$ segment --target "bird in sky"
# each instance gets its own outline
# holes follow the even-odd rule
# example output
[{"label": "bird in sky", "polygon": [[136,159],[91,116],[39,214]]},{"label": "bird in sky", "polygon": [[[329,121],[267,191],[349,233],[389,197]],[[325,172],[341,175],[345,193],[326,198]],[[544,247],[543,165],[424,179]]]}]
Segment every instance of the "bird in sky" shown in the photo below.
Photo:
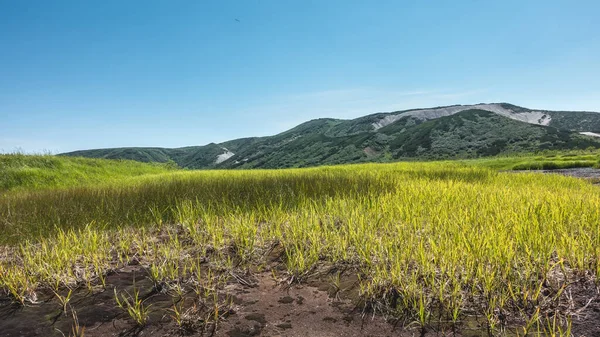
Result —
[{"label": "bird in sky", "polygon": [[240,22],[242,22],[240,20],[236,18],[235,21]]}]

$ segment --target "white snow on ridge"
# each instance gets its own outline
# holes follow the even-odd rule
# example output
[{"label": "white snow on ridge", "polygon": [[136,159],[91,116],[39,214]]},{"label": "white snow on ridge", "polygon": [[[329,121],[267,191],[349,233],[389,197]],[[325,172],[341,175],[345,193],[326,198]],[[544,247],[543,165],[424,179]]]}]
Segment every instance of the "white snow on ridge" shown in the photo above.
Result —
[{"label": "white snow on ridge", "polygon": [[223,162],[235,155],[234,153],[223,147],[222,149],[226,151],[222,154],[218,155],[216,160],[215,163],[218,164]]},{"label": "white snow on ridge", "polygon": [[551,117],[545,113],[540,111],[516,112],[510,109],[507,109],[498,104],[478,104],[476,105],[452,106],[448,107],[428,109],[415,110],[395,115],[389,115],[372,124],[375,130],[391,124],[404,117],[410,116],[424,120],[429,120],[452,115],[466,110],[475,109],[483,110],[495,113],[512,119],[521,121],[532,124],[547,125],[551,122]]},{"label": "white snow on ridge", "polygon": [[600,137],[600,134],[592,132],[580,132],[580,134],[590,136],[596,137]]}]

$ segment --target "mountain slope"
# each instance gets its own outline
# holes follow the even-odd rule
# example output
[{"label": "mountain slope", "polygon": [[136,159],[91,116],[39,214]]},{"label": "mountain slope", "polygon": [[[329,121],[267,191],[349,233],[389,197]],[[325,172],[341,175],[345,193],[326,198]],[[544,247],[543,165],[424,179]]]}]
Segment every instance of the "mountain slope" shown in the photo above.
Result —
[{"label": "mountain slope", "polygon": [[532,151],[548,149],[579,149],[598,146],[598,140],[572,132],[544,126],[520,122],[485,110],[465,110],[453,115],[423,122],[411,116],[403,118],[395,123],[382,128],[378,131],[394,138],[390,145],[394,158],[419,157],[435,159],[442,158],[487,156],[510,152]]},{"label": "mountain slope", "polygon": [[469,158],[508,153],[549,149],[581,149],[589,147],[600,148],[600,139],[580,134],[585,132],[600,133],[600,114],[593,112],[575,112],[532,110],[505,103],[494,104],[460,105],[426,109],[417,109],[388,113],[378,113],[351,120],[344,120],[324,118],[308,121],[289,130],[273,136],[236,139],[222,143],[173,149],[161,148],[125,148],[76,151],[62,155],[113,159],[120,158],[151,162],[175,161],[180,166],[190,168],[267,168],[298,167],[371,161],[385,161],[416,158],[431,159],[454,158]]}]

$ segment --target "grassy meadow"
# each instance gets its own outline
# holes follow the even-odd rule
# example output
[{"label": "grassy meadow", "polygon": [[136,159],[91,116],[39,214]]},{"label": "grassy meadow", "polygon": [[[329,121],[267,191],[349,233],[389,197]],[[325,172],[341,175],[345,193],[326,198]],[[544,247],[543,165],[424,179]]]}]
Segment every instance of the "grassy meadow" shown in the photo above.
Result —
[{"label": "grassy meadow", "polygon": [[[189,290],[207,298],[218,292],[232,276],[268,272],[285,284],[303,283],[324,269],[330,273],[332,286],[340,288],[340,270],[349,270],[358,277],[355,300],[365,312],[400,318],[404,325],[425,330],[438,325],[466,328],[473,317],[485,321],[487,334],[541,334],[569,336],[571,316],[578,310],[568,296],[575,284],[583,280],[597,284],[600,274],[600,190],[589,182],[561,176],[532,173],[505,173],[500,170],[533,168],[541,162],[559,165],[593,166],[598,164],[598,154],[572,154],[486,159],[470,161],[347,165],[301,169],[234,171],[187,171],[130,162],[44,157],[0,156],[1,186],[5,191],[0,200],[0,286],[16,303],[36,303],[38,291],[53,290],[66,304],[68,289],[104,287],[106,274],[133,263],[142,266],[156,285],[177,293]],[[148,320],[142,301],[132,294],[127,296],[114,290],[116,302],[141,326]],[[282,267],[269,271],[266,257],[278,250]],[[26,173],[18,173],[16,161],[29,162]]]},{"label": "grassy meadow", "polygon": [[469,166],[486,167],[492,169],[501,171],[516,170],[544,170],[563,169],[587,167],[600,168],[600,151],[593,149],[588,150],[574,151],[545,151],[536,154],[524,153],[465,160],[458,160],[453,162],[459,162]]},{"label": "grassy meadow", "polygon": [[20,190],[52,189],[79,186],[89,184],[100,184],[118,181],[122,179],[143,175],[165,173],[174,168],[166,164],[148,164],[127,160],[109,160],[78,158],[67,158],[48,155],[0,154],[0,194],[7,191]]}]

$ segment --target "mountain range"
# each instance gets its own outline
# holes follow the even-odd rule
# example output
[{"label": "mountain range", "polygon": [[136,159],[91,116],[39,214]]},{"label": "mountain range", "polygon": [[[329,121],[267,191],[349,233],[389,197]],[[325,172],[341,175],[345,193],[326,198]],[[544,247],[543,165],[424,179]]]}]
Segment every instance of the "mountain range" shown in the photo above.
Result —
[{"label": "mountain range", "polygon": [[177,148],[131,147],[86,150],[64,153],[59,155],[114,159],[128,159],[146,162],[174,162],[184,168],[202,169],[209,168],[281,168],[364,162],[386,162],[399,160],[472,158],[522,152],[534,152],[548,149],[555,150],[600,148],[600,112],[534,110],[506,103],[460,105],[372,114],[350,120],[323,118],[308,121],[286,131],[273,136],[242,138],[215,144]]}]

